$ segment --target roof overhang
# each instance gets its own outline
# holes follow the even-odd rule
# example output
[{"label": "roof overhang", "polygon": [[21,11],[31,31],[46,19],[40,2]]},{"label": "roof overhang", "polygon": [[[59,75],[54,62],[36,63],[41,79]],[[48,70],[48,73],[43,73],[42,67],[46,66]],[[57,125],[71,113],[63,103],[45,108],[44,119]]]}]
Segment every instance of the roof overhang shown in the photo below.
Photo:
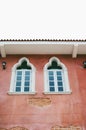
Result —
[{"label": "roof overhang", "polygon": [[25,40],[21,41],[4,41],[6,40],[2,41],[4,40],[0,41],[0,53],[2,57],[6,57],[6,55],[24,54],[71,54],[73,58],[76,58],[78,54],[86,54],[86,41],[39,41],[41,40],[37,41],[23,41]]}]

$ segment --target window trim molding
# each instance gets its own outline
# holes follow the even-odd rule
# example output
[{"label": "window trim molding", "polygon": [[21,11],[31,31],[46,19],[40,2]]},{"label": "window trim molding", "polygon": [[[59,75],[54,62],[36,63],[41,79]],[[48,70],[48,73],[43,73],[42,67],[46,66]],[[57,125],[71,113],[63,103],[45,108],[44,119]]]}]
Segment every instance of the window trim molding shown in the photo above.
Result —
[{"label": "window trim molding", "polygon": [[[70,89],[70,87],[68,77],[68,72],[66,66],[61,62],[60,61],[57,57],[54,57],[50,58],[48,63],[45,64],[44,69],[44,94],[71,94],[72,92]],[[48,86],[47,73],[47,69],[51,64],[52,66],[52,61],[56,61],[59,67],[60,66],[61,66],[63,71],[64,77],[64,81],[65,91],[61,92],[52,92],[48,91]],[[66,86],[65,87],[65,85],[66,85]]]},{"label": "window trim molding", "polygon": [[54,95],[52,94],[56,95],[54,94],[58,95],[57,94],[59,95],[70,94],[72,93],[71,89],[69,92],[47,92],[45,91],[42,93],[46,94],[50,95],[48,94],[52,95],[50,94]]},{"label": "window trim molding", "polygon": [[[35,94],[36,93],[35,88],[35,72],[36,70],[34,66],[33,67],[33,63],[32,65],[29,61],[30,60],[25,57],[22,58],[18,61],[19,62],[15,64],[12,68],[11,80],[10,87],[10,91],[9,89],[8,94]],[[32,86],[32,91],[30,92],[15,92],[14,89],[14,84],[16,72],[16,68],[20,66],[23,62],[23,61],[27,61],[27,65],[31,66],[32,70],[32,84],[31,82]]]}]

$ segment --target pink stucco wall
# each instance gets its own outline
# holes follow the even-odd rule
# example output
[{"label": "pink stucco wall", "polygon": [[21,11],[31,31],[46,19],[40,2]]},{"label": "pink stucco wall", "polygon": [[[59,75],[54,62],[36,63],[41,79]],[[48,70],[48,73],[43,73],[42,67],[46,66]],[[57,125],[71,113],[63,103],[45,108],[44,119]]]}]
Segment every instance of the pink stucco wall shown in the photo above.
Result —
[{"label": "pink stucco wall", "polygon": [[[86,56],[78,56],[78,58],[74,59],[70,56],[64,55],[53,55],[60,59],[60,61],[64,63],[66,66],[68,70],[70,86],[72,93],[67,95],[48,95],[43,93],[44,89],[44,80],[43,69],[44,65],[48,62],[51,57],[54,57],[51,55],[45,55],[47,56],[41,55],[25,55],[23,56],[8,56],[5,58],[0,58],[0,64],[3,60],[7,62],[7,66],[6,70],[3,70],[1,64],[0,67],[0,128],[4,128],[8,129],[17,126],[28,128],[30,130],[51,130],[52,126],[56,125],[65,127],[66,126],[70,126],[70,125],[83,127],[81,128],[86,129],[86,70],[82,66],[83,61],[86,60]],[[10,86],[11,74],[11,70],[13,65],[18,62],[18,60],[23,57],[27,57],[32,64],[36,67],[36,81],[35,85],[37,93],[34,95],[10,95],[7,93],[9,90]],[[51,103],[47,105],[41,106],[31,104],[27,101],[31,98],[49,98],[51,101]]]}]

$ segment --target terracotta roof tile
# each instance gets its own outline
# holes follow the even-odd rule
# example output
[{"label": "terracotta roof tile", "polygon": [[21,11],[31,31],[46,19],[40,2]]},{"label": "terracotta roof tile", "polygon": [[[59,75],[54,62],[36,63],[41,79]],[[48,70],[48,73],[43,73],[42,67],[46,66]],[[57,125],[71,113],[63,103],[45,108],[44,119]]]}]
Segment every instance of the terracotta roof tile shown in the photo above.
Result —
[{"label": "terracotta roof tile", "polygon": [[0,39],[0,42],[7,41],[16,41],[14,42],[19,41],[51,41],[64,42],[86,42],[86,39]]}]

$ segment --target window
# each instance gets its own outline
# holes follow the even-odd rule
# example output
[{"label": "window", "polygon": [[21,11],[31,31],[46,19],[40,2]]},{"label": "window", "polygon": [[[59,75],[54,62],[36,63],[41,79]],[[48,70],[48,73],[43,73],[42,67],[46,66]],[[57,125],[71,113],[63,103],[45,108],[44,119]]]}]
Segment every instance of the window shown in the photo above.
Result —
[{"label": "window", "polygon": [[55,94],[55,93],[60,94],[66,94],[71,92],[69,86],[68,76],[67,69],[64,64],[60,62],[60,60],[55,57],[53,57],[53,59],[52,57],[46,65],[45,64],[44,71],[44,82],[45,88],[44,92],[46,93],[50,93]]},{"label": "window", "polygon": [[30,63],[29,64],[29,60],[27,58],[23,58],[21,59],[20,59],[18,63],[13,66],[12,70],[12,74],[11,81],[10,90],[9,94],[13,93],[14,94],[22,94],[25,93],[23,94],[33,93],[31,94],[35,93],[35,70],[34,66]]},{"label": "window", "polygon": [[16,80],[15,91],[18,92],[22,92],[20,91],[24,92],[28,92],[31,91],[31,86],[30,88],[31,84],[31,70],[26,70],[28,69],[22,70],[24,69],[21,70],[17,70],[16,73]]},{"label": "window", "polygon": [[63,82],[64,84],[63,79],[63,74],[61,70],[55,70],[51,69],[53,70],[48,70],[48,81],[49,91],[53,92],[51,91],[55,92],[54,91],[60,92],[58,91],[64,91],[64,89],[63,85],[64,87]]}]

